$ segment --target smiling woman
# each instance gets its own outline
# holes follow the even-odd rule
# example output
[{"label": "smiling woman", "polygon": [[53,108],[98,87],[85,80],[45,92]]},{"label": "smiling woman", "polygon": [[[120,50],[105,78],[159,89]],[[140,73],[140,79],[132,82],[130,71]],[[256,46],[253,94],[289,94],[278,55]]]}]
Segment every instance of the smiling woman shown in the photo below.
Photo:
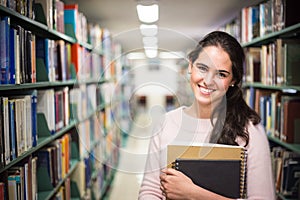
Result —
[{"label": "smiling woman", "polygon": [[252,199],[274,200],[275,196],[272,177],[271,160],[268,141],[265,133],[260,121],[258,114],[249,107],[244,100],[241,88],[241,83],[243,72],[243,68],[244,56],[242,48],[235,38],[224,32],[216,31],[205,36],[188,56],[190,77],[190,82],[194,95],[194,101],[190,107],[182,106],[165,114],[164,118],[154,131],[150,144],[144,177],[138,198],[142,200],[149,199],[221,199],[230,199],[225,197],[194,184],[189,177],[180,172],[173,169],[167,168],[166,153],[168,145],[176,143],[188,143],[192,145],[196,143],[218,143],[222,144],[244,146],[247,150],[248,157],[247,164],[247,199]]}]

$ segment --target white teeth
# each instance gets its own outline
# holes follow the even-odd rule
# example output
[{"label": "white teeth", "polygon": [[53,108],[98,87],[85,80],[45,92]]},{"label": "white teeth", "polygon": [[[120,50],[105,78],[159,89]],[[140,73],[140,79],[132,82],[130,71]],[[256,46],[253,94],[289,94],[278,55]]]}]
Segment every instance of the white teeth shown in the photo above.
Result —
[{"label": "white teeth", "polygon": [[212,93],[214,91],[212,89],[208,89],[206,88],[200,87],[200,90],[204,93]]}]

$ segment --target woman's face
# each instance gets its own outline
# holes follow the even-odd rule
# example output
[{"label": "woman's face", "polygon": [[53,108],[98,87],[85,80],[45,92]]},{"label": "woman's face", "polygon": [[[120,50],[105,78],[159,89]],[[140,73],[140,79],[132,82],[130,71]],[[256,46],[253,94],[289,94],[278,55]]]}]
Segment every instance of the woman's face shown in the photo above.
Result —
[{"label": "woman's face", "polygon": [[199,54],[198,58],[193,63],[189,62],[189,70],[191,74],[190,82],[195,98],[199,105],[204,106],[209,106],[213,103],[218,103],[231,85],[235,84],[234,83],[232,72],[232,63],[229,56],[222,48],[215,46],[209,46],[204,48]]}]

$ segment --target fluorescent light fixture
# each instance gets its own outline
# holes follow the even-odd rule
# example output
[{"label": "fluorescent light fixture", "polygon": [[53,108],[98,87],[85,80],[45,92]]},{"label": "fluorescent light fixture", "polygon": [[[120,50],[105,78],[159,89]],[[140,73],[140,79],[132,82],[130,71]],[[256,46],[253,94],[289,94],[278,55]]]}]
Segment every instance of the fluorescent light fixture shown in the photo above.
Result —
[{"label": "fluorescent light fixture", "polygon": [[185,58],[185,54],[183,52],[177,51],[178,52],[174,51],[170,51],[172,52],[160,52],[159,54],[159,58],[164,59],[180,59]]},{"label": "fluorescent light fixture", "polygon": [[159,17],[158,15],[159,11],[158,11],[159,9],[157,4],[155,4],[147,6],[138,4],[136,8],[137,8],[137,10],[138,16],[140,21],[146,23],[153,23],[157,21]]},{"label": "fluorescent light fixture", "polygon": [[144,46],[145,53],[146,57],[150,58],[154,58],[157,57],[158,53],[158,49],[157,45],[153,46]]},{"label": "fluorescent light fixture", "polygon": [[157,49],[145,49],[145,53],[148,58],[153,58],[157,57]]},{"label": "fluorescent light fixture", "polygon": [[144,46],[152,46],[157,45],[158,40],[157,39],[156,37],[143,37],[143,42]]},{"label": "fluorescent light fixture", "polygon": [[154,24],[152,25],[141,24],[140,27],[141,34],[144,36],[153,36],[157,35],[158,29],[157,25]]},{"label": "fluorescent light fixture", "polygon": [[134,60],[141,59],[145,59],[146,58],[144,53],[142,52],[132,52],[128,54],[127,55],[127,59]]}]

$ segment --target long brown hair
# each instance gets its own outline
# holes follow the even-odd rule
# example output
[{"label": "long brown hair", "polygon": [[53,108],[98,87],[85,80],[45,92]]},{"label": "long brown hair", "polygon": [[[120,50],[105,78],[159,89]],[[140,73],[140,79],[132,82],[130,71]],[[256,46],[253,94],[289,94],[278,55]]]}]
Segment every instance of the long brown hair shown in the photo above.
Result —
[{"label": "long brown hair", "polygon": [[244,70],[244,59],[245,57],[243,49],[237,40],[229,34],[225,32],[219,31],[214,31],[205,36],[198,44],[194,50],[189,53],[188,57],[189,61],[193,63],[198,57],[203,48],[209,46],[214,46],[221,47],[229,55],[232,65],[233,78],[235,82],[234,86],[229,88],[226,93],[222,100],[223,101],[218,108],[214,110],[212,118],[221,113],[225,113],[225,116],[223,117],[218,116],[217,120],[215,123],[210,142],[215,143],[228,144],[233,145],[237,145],[236,140],[237,137],[241,137],[245,142],[245,147],[249,141],[249,134],[247,128],[248,124],[250,120],[254,125],[259,124],[261,119],[257,113],[252,109],[248,106],[243,97],[242,88],[241,89]]}]

